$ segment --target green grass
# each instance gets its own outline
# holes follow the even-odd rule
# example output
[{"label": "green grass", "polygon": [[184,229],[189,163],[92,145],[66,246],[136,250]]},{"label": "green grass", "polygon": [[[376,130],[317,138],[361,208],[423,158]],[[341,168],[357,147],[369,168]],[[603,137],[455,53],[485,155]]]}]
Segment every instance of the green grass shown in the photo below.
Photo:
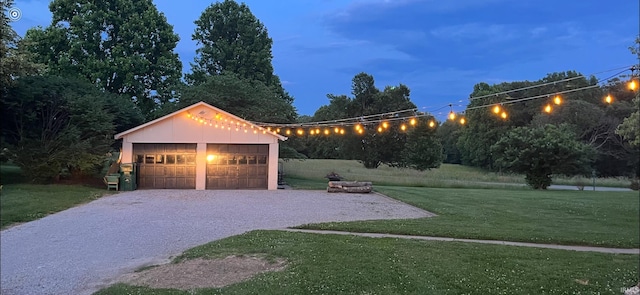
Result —
[{"label": "green grass", "polygon": [[639,248],[640,238],[639,195],[635,192],[551,191],[482,189],[455,189],[400,187],[379,187],[375,190],[404,202],[437,214],[436,217],[417,219],[341,222],[303,225],[299,228],[365,232],[370,232],[480,239],[519,241],[525,242]]},{"label": "green grass", "polygon": [[31,221],[44,217],[50,214],[65,210],[74,206],[94,200],[102,196],[107,191],[88,187],[73,185],[44,185],[18,184],[16,185],[5,185],[0,196],[0,226],[3,228],[13,224]]},{"label": "green grass", "polygon": [[0,197],[0,229],[18,223],[27,222],[42,218],[50,214],[65,210],[74,206],[94,200],[102,196],[107,191],[91,187],[76,185],[50,185],[20,184],[23,178],[18,167],[7,165],[2,165],[0,169],[3,188]]},{"label": "green grass", "polygon": [[[307,160],[290,160],[281,162],[285,173],[288,178],[313,180],[327,182],[325,175],[333,171],[349,180],[370,181],[380,185],[439,187],[451,187],[455,188],[466,187],[504,187],[515,184],[526,185],[523,175],[504,173],[489,172],[478,168],[451,164],[444,164],[439,168],[421,172],[413,169],[391,167],[383,165],[376,169],[367,169],[361,164],[356,161],[344,160],[329,160],[309,159]],[[619,187],[629,187],[631,181],[626,178],[597,178],[596,186]],[[583,177],[564,177],[558,176],[553,178],[553,184],[570,185],[575,185],[580,182],[588,186],[592,184],[592,179]]]},{"label": "green grass", "polygon": [[269,256],[282,257],[288,261],[288,266],[284,271],[260,274],[252,279],[223,288],[201,289],[182,291],[167,289],[154,289],[117,284],[96,293],[97,295],[120,294],[444,294],[621,294],[621,288],[628,288],[636,284],[638,279],[638,257],[634,255],[620,255],[489,245],[393,239],[380,239],[348,236],[324,235],[270,231],[255,231],[217,241],[188,250],[176,260],[200,257],[209,258],[224,257],[231,254],[265,254]]}]

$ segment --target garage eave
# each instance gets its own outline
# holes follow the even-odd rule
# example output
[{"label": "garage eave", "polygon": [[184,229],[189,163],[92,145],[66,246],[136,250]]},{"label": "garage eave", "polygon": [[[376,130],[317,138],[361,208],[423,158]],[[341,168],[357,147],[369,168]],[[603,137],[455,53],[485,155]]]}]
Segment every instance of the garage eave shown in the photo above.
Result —
[{"label": "garage eave", "polygon": [[[217,112],[241,122],[248,124],[249,126],[263,128],[251,122],[241,118],[201,101],[197,103],[164,116],[138,126],[117,134],[114,137],[116,140],[121,139],[130,134],[147,127],[153,125],[157,123],[175,116],[181,113],[198,107],[203,106],[213,109]],[[289,138],[286,137],[271,131],[265,130],[265,132],[277,138],[281,141],[285,141]]]}]

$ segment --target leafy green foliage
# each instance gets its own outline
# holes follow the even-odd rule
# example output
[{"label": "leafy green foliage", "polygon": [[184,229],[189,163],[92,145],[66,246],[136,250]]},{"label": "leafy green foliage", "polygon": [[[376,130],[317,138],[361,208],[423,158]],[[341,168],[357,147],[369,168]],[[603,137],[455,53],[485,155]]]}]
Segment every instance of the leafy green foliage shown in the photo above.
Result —
[{"label": "leafy green foliage", "polygon": [[491,152],[497,155],[496,164],[509,171],[525,174],[527,183],[535,189],[546,189],[551,183],[551,175],[556,174],[572,175],[587,173],[590,169],[590,165],[594,155],[593,149],[589,146],[576,140],[574,135],[569,128],[565,126],[546,125],[538,128],[524,127],[519,127],[510,131],[491,147]]},{"label": "leafy green foliage", "polygon": [[226,72],[222,74],[206,77],[206,80],[201,84],[186,87],[182,92],[182,96],[176,104],[170,105],[162,112],[166,114],[201,101],[205,102],[247,120],[262,122],[285,123],[290,123],[294,122],[297,115],[295,109],[290,103],[287,98],[280,95],[278,90],[271,87],[258,80],[251,80],[243,78],[236,74],[231,72]]},{"label": "leafy green foliage", "polygon": [[192,37],[201,47],[196,50],[197,56],[192,66],[192,74],[186,74],[187,80],[194,84],[206,82],[206,77],[218,75],[224,72],[232,72],[244,79],[260,81],[268,85],[273,85],[274,80],[271,48],[272,42],[265,27],[251,12],[248,6],[244,3],[240,4],[232,0],[224,0],[226,1],[213,3],[203,11],[199,19],[195,21],[196,28]]},{"label": "leafy green foliage", "polygon": [[640,96],[636,96],[633,101],[636,111],[631,114],[618,126],[617,131],[618,134],[628,139],[631,144],[635,146],[640,146],[640,126],[640,111],[638,111],[640,108]]},{"label": "leafy green foliage", "polygon": [[30,61],[31,57],[30,53],[24,50],[25,41],[21,40],[11,26],[7,11],[13,7],[13,0],[0,1],[0,10],[2,10],[0,14],[0,95],[6,95],[8,87],[12,86],[17,78],[42,72],[44,69],[43,65],[37,64]]},{"label": "leafy green foliage", "polygon": [[150,0],[89,1],[85,0],[53,0],[49,7],[53,15],[52,24],[45,29],[39,28],[30,29],[26,35],[28,49],[37,55],[36,60],[48,66],[52,74],[81,77],[109,92],[117,94],[125,94],[137,104],[145,116],[174,97],[175,86],[180,83],[182,65],[174,50],[179,39],[163,14],[159,12]]},{"label": "leafy green foliage", "polygon": [[64,168],[74,175],[92,174],[99,169],[110,147],[114,130],[113,115],[107,110],[106,103],[111,97],[82,81],[65,78],[47,76],[21,78],[2,100],[3,110],[3,134],[11,150],[13,162],[22,168],[26,176],[36,181],[50,181],[56,179]]},{"label": "leafy green foliage", "polygon": [[466,126],[462,126],[454,121],[448,120],[439,125],[436,130],[436,134],[442,146],[443,152],[443,163],[454,164],[458,164],[462,163],[461,158],[460,152],[458,148],[457,143],[461,134],[463,127],[466,128]]},{"label": "leafy green foliage", "polygon": [[434,135],[434,131],[425,121],[417,123],[417,126],[408,132],[407,141],[403,154],[404,160],[408,166],[417,170],[422,171],[434,168],[438,168],[442,162],[443,158],[443,149],[438,138]]},{"label": "leafy green foliage", "polygon": [[[375,114],[398,112],[393,115],[380,116],[379,118],[373,118],[374,123],[367,120],[362,121],[363,134],[352,131],[341,137],[331,138],[320,136],[309,140],[307,144],[314,147],[309,150],[311,157],[326,158],[357,159],[367,168],[377,168],[382,164],[405,167],[414,164],[422,167],[438,165],[441,160],[441,148],[422,150],[424,154],[419,157],[417,155],[418,150],[435,141],[424,136],[435,137],[434,133],[426,133],[416,136],[410,152],[404,154],[405,146],[408,141],[406,131],[400,130],[400,124],[409,124],[397,120],[396,117],[405,117],[415,114],[415,105],[410,99],[410,90],[406,85],[388,86],[382,91],[376,88],[373,76],[366,73],[358,73],[352,80],[352,98],[342,95],[328,95],[331,104],[322,107],[314,114],[313,121],[327,121],[365,116]],[[426,159],[431,158],[434,162],[424,166]],[[423,163],[410,163],[406,160],[417,160]],[[387,122],[385,127],[377,121]]]}]

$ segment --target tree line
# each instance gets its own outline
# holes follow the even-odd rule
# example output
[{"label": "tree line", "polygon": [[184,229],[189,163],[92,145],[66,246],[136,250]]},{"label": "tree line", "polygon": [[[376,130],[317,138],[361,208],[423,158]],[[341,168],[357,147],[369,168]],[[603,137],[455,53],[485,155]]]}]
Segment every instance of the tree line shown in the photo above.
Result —
[{"label": "tree line", "polygon": [[[59,177],[62,170],[75,176],[98,174],[107,154],[118,147],[112,135],[202,100],[251,121],[279,123],[314,122],[370,115],[416,108],[410,97],[410,88],[404,85],[376,87],[373,76],[362,72],[353,77],[351,96],[328,94],[329,103],[319,108],[313,116],[298,116],[291,96],[284,88],[272,65],[272,41],[265,26],[252,14],[248,6],[231,0],[213,3],[205,9],[197,20],[192,38],[198,45],[191,72],[183,75],[181,62],[175,50],[179,37],[151,0],[125,0],[101,2],[82,0],[54,0],[48,5],[53,16],[50,26],[30,28],[22,39],[12,29],[6,11],[12,7],[13,0],[2,1],[0,90],[2,95],[2,161],[12,160],[36,181],[50,181]],[[523,81],[490,85],[483,83],[475,85],[470,98],[571,78],[571,87],[598,86],[586,91],[566,95],[564,104],[549,114],[540,113],[542,99],[508,105],[509,120],[501,120],[478,106],[564,90],[565,82],[482,99],[471,99],[466,113],[468,124],[462,125],[449,121],[439,122],[437,128],[427,127],[426,121],[436,120],[431,114],[420,114],[421,123],[405,132],[394,127],[380,133],[372,128],[359,137],[354,134],[341,137],[292,137],[281,145],[281,157],[356,159],[371,169],[383,164],[424,170],[438,167],[442,163],[456,163],[500,171],[532,171],[526,160],[538,155],[536,174],[526,177],[539,179],[540,187],[544,187],[554,173],[583,174],[595,169],[602,176],[638,176],[638,96],[625,89],[624,81],[616,80],[599,87],[595,78],[583,78],[578,72],[552,73],[538,81]],[[600,102],[605,93],[610,93],[617,99],[613,105]],[[516,146],[527,146],[532,150],[522,150]]]}]

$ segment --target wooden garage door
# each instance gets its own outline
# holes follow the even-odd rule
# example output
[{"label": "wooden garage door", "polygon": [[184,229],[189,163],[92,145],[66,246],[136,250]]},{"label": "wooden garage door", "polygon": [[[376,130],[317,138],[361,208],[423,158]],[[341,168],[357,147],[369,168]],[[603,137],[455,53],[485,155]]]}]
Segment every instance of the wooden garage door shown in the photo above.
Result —
[{"label": "wooden garage door", "polygon": [[196,167],[196,144],[133,144],[133,151],[135,159],[138,164],[138,187],[142,189],[195,189]]},{"label": "wooden garage door", "polygon": [[269,150],[268,145],[214,144],[207,144],[207,174],[206,189],[268,189],[268,154]]}]

